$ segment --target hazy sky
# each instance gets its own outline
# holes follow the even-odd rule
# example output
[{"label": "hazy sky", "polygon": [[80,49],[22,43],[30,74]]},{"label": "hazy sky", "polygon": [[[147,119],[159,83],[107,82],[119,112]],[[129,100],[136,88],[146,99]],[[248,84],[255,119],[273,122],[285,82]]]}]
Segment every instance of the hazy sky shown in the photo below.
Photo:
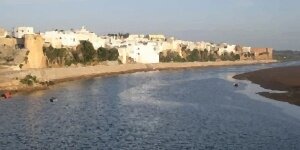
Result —
[{"label": "hazy sky", "polygon": [[9,30],[17,26],[33,26],[36,31],[42,31],[54,29],[61,29],[80,28],[83,24],[89,29],[99,34],[106,34],[111,32],[148,33],[161,33],[186,40],[200,41],[227,42],[233,44],[238,44],[247,45],[255,47],[273,47],[277,49],[295,49],[300,50],[300,0],[0,0],[0,26]]}]

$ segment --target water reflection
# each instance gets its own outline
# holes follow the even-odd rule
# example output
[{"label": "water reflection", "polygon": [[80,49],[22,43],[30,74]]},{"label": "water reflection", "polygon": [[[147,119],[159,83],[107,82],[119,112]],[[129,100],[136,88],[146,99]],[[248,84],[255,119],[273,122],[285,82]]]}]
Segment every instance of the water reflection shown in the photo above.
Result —
[{"label": "water reflection", "polygon": [[[281,66],[287,64],[274,64],[270,65],[241,66],[220,68],[204,68],[183,70],[127,74],[110,77],[102,77],[59,84],[49,90],[16,96],[10,101],[2,101],[0,107],[1,118],[0,137],[0,149],[300,149],[300,132],[299,107],[284,103],[270,100],[255,94],[260,88],[253,84],[239,81],[240,85],[237,89],[231,85],[235,82],[231,77],[235,74],[273,66]],[[54,103],[49,103],[49,98],[53,96],[58,97],[58,101]]]}]

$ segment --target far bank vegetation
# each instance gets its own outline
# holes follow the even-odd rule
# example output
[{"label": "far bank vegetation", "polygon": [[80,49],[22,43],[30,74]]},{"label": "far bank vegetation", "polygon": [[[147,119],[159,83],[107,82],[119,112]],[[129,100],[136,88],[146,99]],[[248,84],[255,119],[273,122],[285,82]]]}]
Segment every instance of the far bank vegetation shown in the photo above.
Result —
[{"label": "far bank vegetation", "polygon": [[215,53],[214,51],[210,52],[207,50],[202,50],[195,49],[191,50],[182,48],[182,57],[178,52],[172,51],[161,52],[159,55],[159,58],[160,62],[198,62],[217,61],[233,61],[240,60],[240,55],[238,54],[234,54],[232,51],[231,53],[225,52],[221,55],[218,55],[217,50]]},{"label": "far bank vegetation", "polygon": [[75,48],[74,49],[60,48],[53,48],[52,46],[46,47],[44,47],[44,53],[47,57],[47,63],[49,67],[56,66],[69,66],[73,64],[75,65],[80,64],[89,65],[98,64],[104,61],[118,61],[119,54],[117,49],[115,48],[110,49],[101,47],[98,49],[94,49],[93,44],[88,41],[81,41],[79,45]]}]

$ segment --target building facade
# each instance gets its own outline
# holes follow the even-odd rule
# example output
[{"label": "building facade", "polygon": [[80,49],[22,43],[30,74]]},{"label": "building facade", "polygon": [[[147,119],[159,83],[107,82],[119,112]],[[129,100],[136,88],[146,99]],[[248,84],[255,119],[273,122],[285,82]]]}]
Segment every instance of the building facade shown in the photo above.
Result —
[{"label": "building facade", "polygon": [[273,59],[273,48],[251,48],[251,54],[252,52],[254,54],[254,58],[257,60],[266,60]]},{"label": "building facade", "polygon": [[31,35],[35,34],[34,31],[33,27],[18,27],[16,28],[15,28],[13,32],[13,36],[16,38],[24,38],[24,35]]},{"label": "building facade", "polygon": [[159,52],[160,52],[156,43],[137,43],[137,44],[133,46],[130,52],[129,57],[133,58],[135,62],[140,63],[148,64],[151,63],[159,63]]},{"label": "building facade", "polygon": [[73,48],[79,45],[80,43],[80,41],[88,41],[92,43],[95,49],[97,49],[100,47],[104,47],[105,45],[106,39],[99,37],[94,33],[89,31],[83,27],[81,29],[73,31],[73,30],[68,31],[58,30],[52,31],[48,31],[44,33],[41,34],[45,41],[46,46],[47,45],[50,45],[55,48]]}]

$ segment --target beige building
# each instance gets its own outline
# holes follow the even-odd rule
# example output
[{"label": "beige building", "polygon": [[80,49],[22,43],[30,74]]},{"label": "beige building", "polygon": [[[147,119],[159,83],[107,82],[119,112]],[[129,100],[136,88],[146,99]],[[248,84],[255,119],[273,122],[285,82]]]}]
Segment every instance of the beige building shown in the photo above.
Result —
[{"label": "beige building", "polygon": [[146,39],[147,38],[152,41],[162,41],[166,40],[166,37],[164,35],[158,34],[148,34],[150,35],[146,35]]}]

